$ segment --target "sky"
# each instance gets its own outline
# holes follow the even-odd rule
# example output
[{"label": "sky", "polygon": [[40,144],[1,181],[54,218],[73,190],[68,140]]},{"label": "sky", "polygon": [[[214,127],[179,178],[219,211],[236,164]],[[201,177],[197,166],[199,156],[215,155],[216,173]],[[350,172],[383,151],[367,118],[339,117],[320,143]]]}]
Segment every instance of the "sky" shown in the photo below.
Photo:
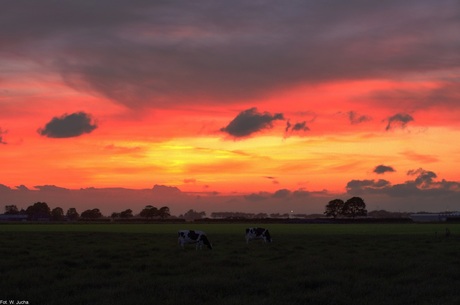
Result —
[{"label": "sky", "polygon": [[369,210],[382,209],[393,211],[437,211],[460,210],[460,40],[460,2],[455,0],[323,1],[173,1],[119,0],[43,1],[0,0],[0,205],[15,204],[21,209],[43,200],[51,207],[86,209],[97,208],[107,215],[130,208],[137,214],[145,205],[168,206],[176,216],[192,209],[209,213],[225,211],[283,213],[323,213],[325,205],[332,199],[363,198]]}]

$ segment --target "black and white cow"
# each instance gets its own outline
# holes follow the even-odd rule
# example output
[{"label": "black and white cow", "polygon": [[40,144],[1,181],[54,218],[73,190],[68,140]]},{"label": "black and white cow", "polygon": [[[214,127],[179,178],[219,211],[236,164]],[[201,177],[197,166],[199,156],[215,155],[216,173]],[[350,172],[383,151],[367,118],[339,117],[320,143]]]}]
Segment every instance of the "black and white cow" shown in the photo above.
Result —
[{"label": "black and white cow", "polygon": [[248,244],[250,240],[261,239],[262,239],[266,242],[265,243],[269,242],[268,243],[272,242],[272,240],[269,232],[268,229],[255,227],[253,228],[247,228],[245,238],[246,236],[246,241]]},{"label": "black and white cow", "polygon": [[205,245],[210,249],[212,249],[212,246],[204,232],[196,230],[179,230],[178,233],[178,242],[183,249],[185,244],[193,243],[196,244],[196,250],[198,250],[198,248],[202,249],[203,245]]}]

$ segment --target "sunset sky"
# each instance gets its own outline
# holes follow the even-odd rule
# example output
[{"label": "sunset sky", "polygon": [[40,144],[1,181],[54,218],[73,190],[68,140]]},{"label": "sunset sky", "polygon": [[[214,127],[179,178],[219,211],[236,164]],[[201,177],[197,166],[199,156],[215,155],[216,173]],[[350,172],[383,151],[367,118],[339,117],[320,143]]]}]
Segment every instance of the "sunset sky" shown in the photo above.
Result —
[{"label": "sunset sky", "polygon": [[52,207],[76,207],[79,212],[88,208],[99,208],[105,214],[130,208],[137,214],[145,205],[170,206],[172,213],[178,215],[190,209],[216,211],[322,213],[327,201],[362,196],[370,210],[383,209],[394,211],[440,211],[460,209],[460,2],[456,0],[372,1],[168,1],[124,0],[36,1],[2,0],[0,14],[0,205],[13,204],[25,208],[37,201],[45,201]]}]

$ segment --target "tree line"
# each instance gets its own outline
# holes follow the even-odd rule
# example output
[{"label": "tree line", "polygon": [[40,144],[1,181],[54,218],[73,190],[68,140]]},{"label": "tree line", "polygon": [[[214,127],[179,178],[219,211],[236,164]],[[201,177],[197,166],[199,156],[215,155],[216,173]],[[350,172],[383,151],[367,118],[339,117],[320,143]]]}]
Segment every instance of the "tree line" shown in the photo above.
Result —
[{"label": "tree line", "polygon": [[[51,209],[46,202],[37,202],[25,209],[18,210],[17,205],[5,205],[5,215],[27,215],[28,220],[50,220],[59,221],[66,220],[75,221],[79,219],[85,219],[92,220],[104,217],[98,208],[85,210],[80,215],[75,208],[69,208],[65,214],[63,209],[59,207]],[[340,217],[350,217],[367,216],[366,204],[362,198],[358,197],[353,197],[345,201],[338,199],[332,200],[326,205],[324,215],[335,218]],[[169,207],[165,206],[158,208],[151,205],[147,205],[135,216],[130,208],[120,212],[113,212],[110,217],[113,219],[128,219],[137,216],[148,219],[163,219],[171,217]],[[287,218],[291,216],[298,217],[307,215],[301,214],[291,215],[287,213],[283,214],[252,213],[232,212],[214,212],[210,214],[212,218],[234,219],[241,218]],[[204,218],[206,217],[206,212],[197,212],[191,209],[178,217],[191,221]]]},{"label": "tree line", "polygon": [[[59,221],[66,220],[75,221],[79,219],[99,219],[104,217],[98,208],[90,209],[83,211],[80,215],[75,208],[69,208],[65,214],[64,211],[61,207],[58,207],[51,209],[46,202],[37,202],[25,209],[18,210],[17,205],[5,205],[5,215],[27,215],[27,219],[32,221],[41,220],[48,220]],[[170,216],[170,212],[169,207],[165,206],[158,208],[148,204],[139,214],[139,216],[149,219],[157,218],[164,219]],[[115,212],[111,214],[111,219],[122,218],[126,219],[134,217],[133,211],[130,208],[121,212]]]}]

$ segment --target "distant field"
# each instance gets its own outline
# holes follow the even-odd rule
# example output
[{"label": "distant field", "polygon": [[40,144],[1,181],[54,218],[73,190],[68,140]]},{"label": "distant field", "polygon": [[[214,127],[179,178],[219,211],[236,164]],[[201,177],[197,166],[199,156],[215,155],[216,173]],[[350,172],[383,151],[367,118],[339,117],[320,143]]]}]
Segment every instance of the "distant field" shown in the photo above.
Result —
[{"label": "distant field", "polygon": [[[460,304],[459,286],[460,282],[460,224],[352,224],[332,225],[268,224],[264,226],[270,229],[274,242],[268,245],[256,241],[246,246],[243,233],[248,224],[0,224],[0,301],[26,301],[30,304],[231,304],[239,305],[256,304]],[[192,245],[184,250],[178,249],[176,231],[184,228],[206,230],[215,250],[196,251]],[[445,238],[446,227],[453,234]]]},{"label": "distant field", "polygon": [[390,235],[395,234],[399,235],[418,234],[424,235],[427,234],[443,233],[447,227],[453,234],[457,233],[460,237],[460,224],[456,223],[452,224],[444,223],[422,224],[316,224],[237,224],[239,223],[231,224],[226,223],[218,224],[197,224],[193,223],[165,224],[90,224],[79,223],[75,224],[66,224],[40,223],[36,224],[18,223],[10,224],[8,223],[0,224],[0,232],[97,232],[120,233],[139,233],[162,234],[176,234],[177,230],[182,229],[192,229],[203,230],[212,236],[212,234],[230,234],[243,235],[246,227],[253,226],[263,226],[272,230],[272,235],[283,234],[305,234],[309,235],[338,234]]}]

